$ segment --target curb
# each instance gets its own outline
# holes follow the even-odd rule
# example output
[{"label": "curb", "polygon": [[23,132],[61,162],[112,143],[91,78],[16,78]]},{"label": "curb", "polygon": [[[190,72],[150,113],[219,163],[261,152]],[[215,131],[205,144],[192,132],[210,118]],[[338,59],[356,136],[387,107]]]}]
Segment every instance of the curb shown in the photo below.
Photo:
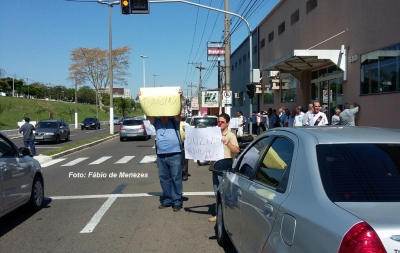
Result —
[{"label": "curb", "polygon": [[75,152],[86,148],[89,147],[91,147],[111,139],[118,137],[120,135],[115,134],[114,135],[107,137],[103,139],[92,142],[78,147],[67,150],[64,151],[50,156],[40,155],[33,157],[40,163],[44,163],[52,160]]}]

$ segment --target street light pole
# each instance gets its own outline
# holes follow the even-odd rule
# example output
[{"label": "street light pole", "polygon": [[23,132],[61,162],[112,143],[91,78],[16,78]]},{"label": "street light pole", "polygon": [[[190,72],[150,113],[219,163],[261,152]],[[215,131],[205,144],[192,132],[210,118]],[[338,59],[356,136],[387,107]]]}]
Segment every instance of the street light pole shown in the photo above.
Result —
[{"label": "street light pole", "polygon": [[113,110],[113,75],[112,54],[112,29],[111,8],[115,5],[121,4],[120,3],[120,1],[109,2],[105,2],[101,0],[98,0],[98,3],[108,5],[109,9],[108,13],[109,27],[109,77],[110,83],[109,87],[110,93],[110,119],[109,117],[110,127],[110,134],[114,134],[114,129],[112,126],[113,119],[114,115]]},{"label": "street light pole", "polygon": [[154,76],[154,87],[156,87],[156,81],[155,80],[157,75],[158,77],[158,74],[152,74],[150,75]]},{"label": "street light pole", "polygon": [[145,76],[145,58],[147,58],[147,56],[141,55],[140,56],[143,60],[143,87],[145,88],[146,87]]},{"label": "street light pole", "polygon": [[28,100],[29,98],[29,90],[28,77],[25,79],[27,79],[28,93]]}]

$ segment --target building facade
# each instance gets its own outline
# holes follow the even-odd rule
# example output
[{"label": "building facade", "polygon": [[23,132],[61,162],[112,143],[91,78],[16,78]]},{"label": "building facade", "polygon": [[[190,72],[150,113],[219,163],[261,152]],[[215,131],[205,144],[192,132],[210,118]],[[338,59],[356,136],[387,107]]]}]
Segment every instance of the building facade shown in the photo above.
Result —
[{"label": "building facade", "polygon": [[400,19],[400,5],[398,0],[377,1],[373,0],[281,0],[259,25],[259,64],[262,74],[263,93],[259,97],[261,109],[285,107],[292,110],[299,105],[306,107],[310,102],[319,101],[326,109],[330,120],[336,107],[342,110],[345,103],[358,103],[362,109],[356,115],[356,125],[387,127],[392,128],[400,128],[400,117],[393,117],[393,113],[400,110],[400,34],[396,32]]}]

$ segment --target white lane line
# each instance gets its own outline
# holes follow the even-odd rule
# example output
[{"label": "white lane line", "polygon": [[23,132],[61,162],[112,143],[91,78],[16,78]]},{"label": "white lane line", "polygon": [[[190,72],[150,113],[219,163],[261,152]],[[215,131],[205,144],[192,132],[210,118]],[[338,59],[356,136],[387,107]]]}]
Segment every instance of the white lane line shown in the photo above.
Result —
[{"label": "white lane line", "polygon": [[90,157],[81,157],[83,158],[78,158],[66,164],[62,165],[63,166],[72,166],[81,162],[89,158]]},{"label": "white lane line", "polygon": [[145,156],[140,162],[140,164],[148,163],[152,163],[156,162],[157,158],[157,156],[155,155],[147,155],[149,156]]},{"label": "white lane line", "polygon": [[98,159],[88,165],[92,165],[99,164],[107,160],[108,159],[109,159],[113,156],[103,156],[105,157],[100,157],[102,158]]},{"label": "white lane line", "polygon": [[119,164],[126,163],[135,157],[136,156],[125,156],[116,162],[115,163],[115,164]]},{"label": "white lane line", "polygon": [[47,167],[60,162],[66,160],[66,158],[61,158],[59,159],[55,159],[50,161],[43,164],[41,164],[41,166],[42,168]]},{"label": "white lane line", "polygon": [[118,197],[109,197],[107,200],[100,208],[92,218],[89,222],[80,232],[81,233],[92,233],[95,228],[100,221],[103,216],[109,208],[117,198]]},{"label": "white lane line", "polygon": [[[126,194],[114,194],[94,195],[86,195],[66,196],[57,196],[49,197],[53,200],[65,200],[84,199],[99,199],[103,198],[120,197],[124,198],[141,197],[152,197],[156,196],[157,197],[162,196],[162,192],[158,192],[150,194],[146,193]],[[184,192],[183,195],[186,196],[214,196],[214,192]]]}]

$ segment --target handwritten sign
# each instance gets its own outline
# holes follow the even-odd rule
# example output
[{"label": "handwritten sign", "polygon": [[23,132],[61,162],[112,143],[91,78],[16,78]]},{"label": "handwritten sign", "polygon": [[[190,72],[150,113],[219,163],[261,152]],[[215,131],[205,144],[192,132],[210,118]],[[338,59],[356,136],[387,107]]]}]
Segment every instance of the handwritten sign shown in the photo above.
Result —
[{"label": "handwritten sign", "polygon": [[150,121],[148,120],[143,120],[147,134],[150,135],[154,135],[155,137],[156,133],[154,126],[150,123]]},{"label": "handwritten sign", "polygon": [[180,114],[181,104],[180,96],[178,93],[180,87],[155,87],[153,88],[141,88],[140,105],[144,112],[148,116],[175,116]]},{"label": "handwritten sign", "polygon": [[229,127],[232,129],[237,129],[239,126],[239,118],[231,118],[229,123]]},{"label": "handwritten sign", "polygon": [[198,128],[186,127],[185,130],[185,139],[184,143],[186,159],[203,160],[212,161],[216,161],[224,158],[223,144],[221,141],[222,136],[221,131],[219,127],[202,128]]},{"label": "handwritten sign", "polygon": [[287,165],[276,152],[272,147],[268,150],[268,151],[263,161],[263,164],[267,167],[271,169],[286,169]]}]

